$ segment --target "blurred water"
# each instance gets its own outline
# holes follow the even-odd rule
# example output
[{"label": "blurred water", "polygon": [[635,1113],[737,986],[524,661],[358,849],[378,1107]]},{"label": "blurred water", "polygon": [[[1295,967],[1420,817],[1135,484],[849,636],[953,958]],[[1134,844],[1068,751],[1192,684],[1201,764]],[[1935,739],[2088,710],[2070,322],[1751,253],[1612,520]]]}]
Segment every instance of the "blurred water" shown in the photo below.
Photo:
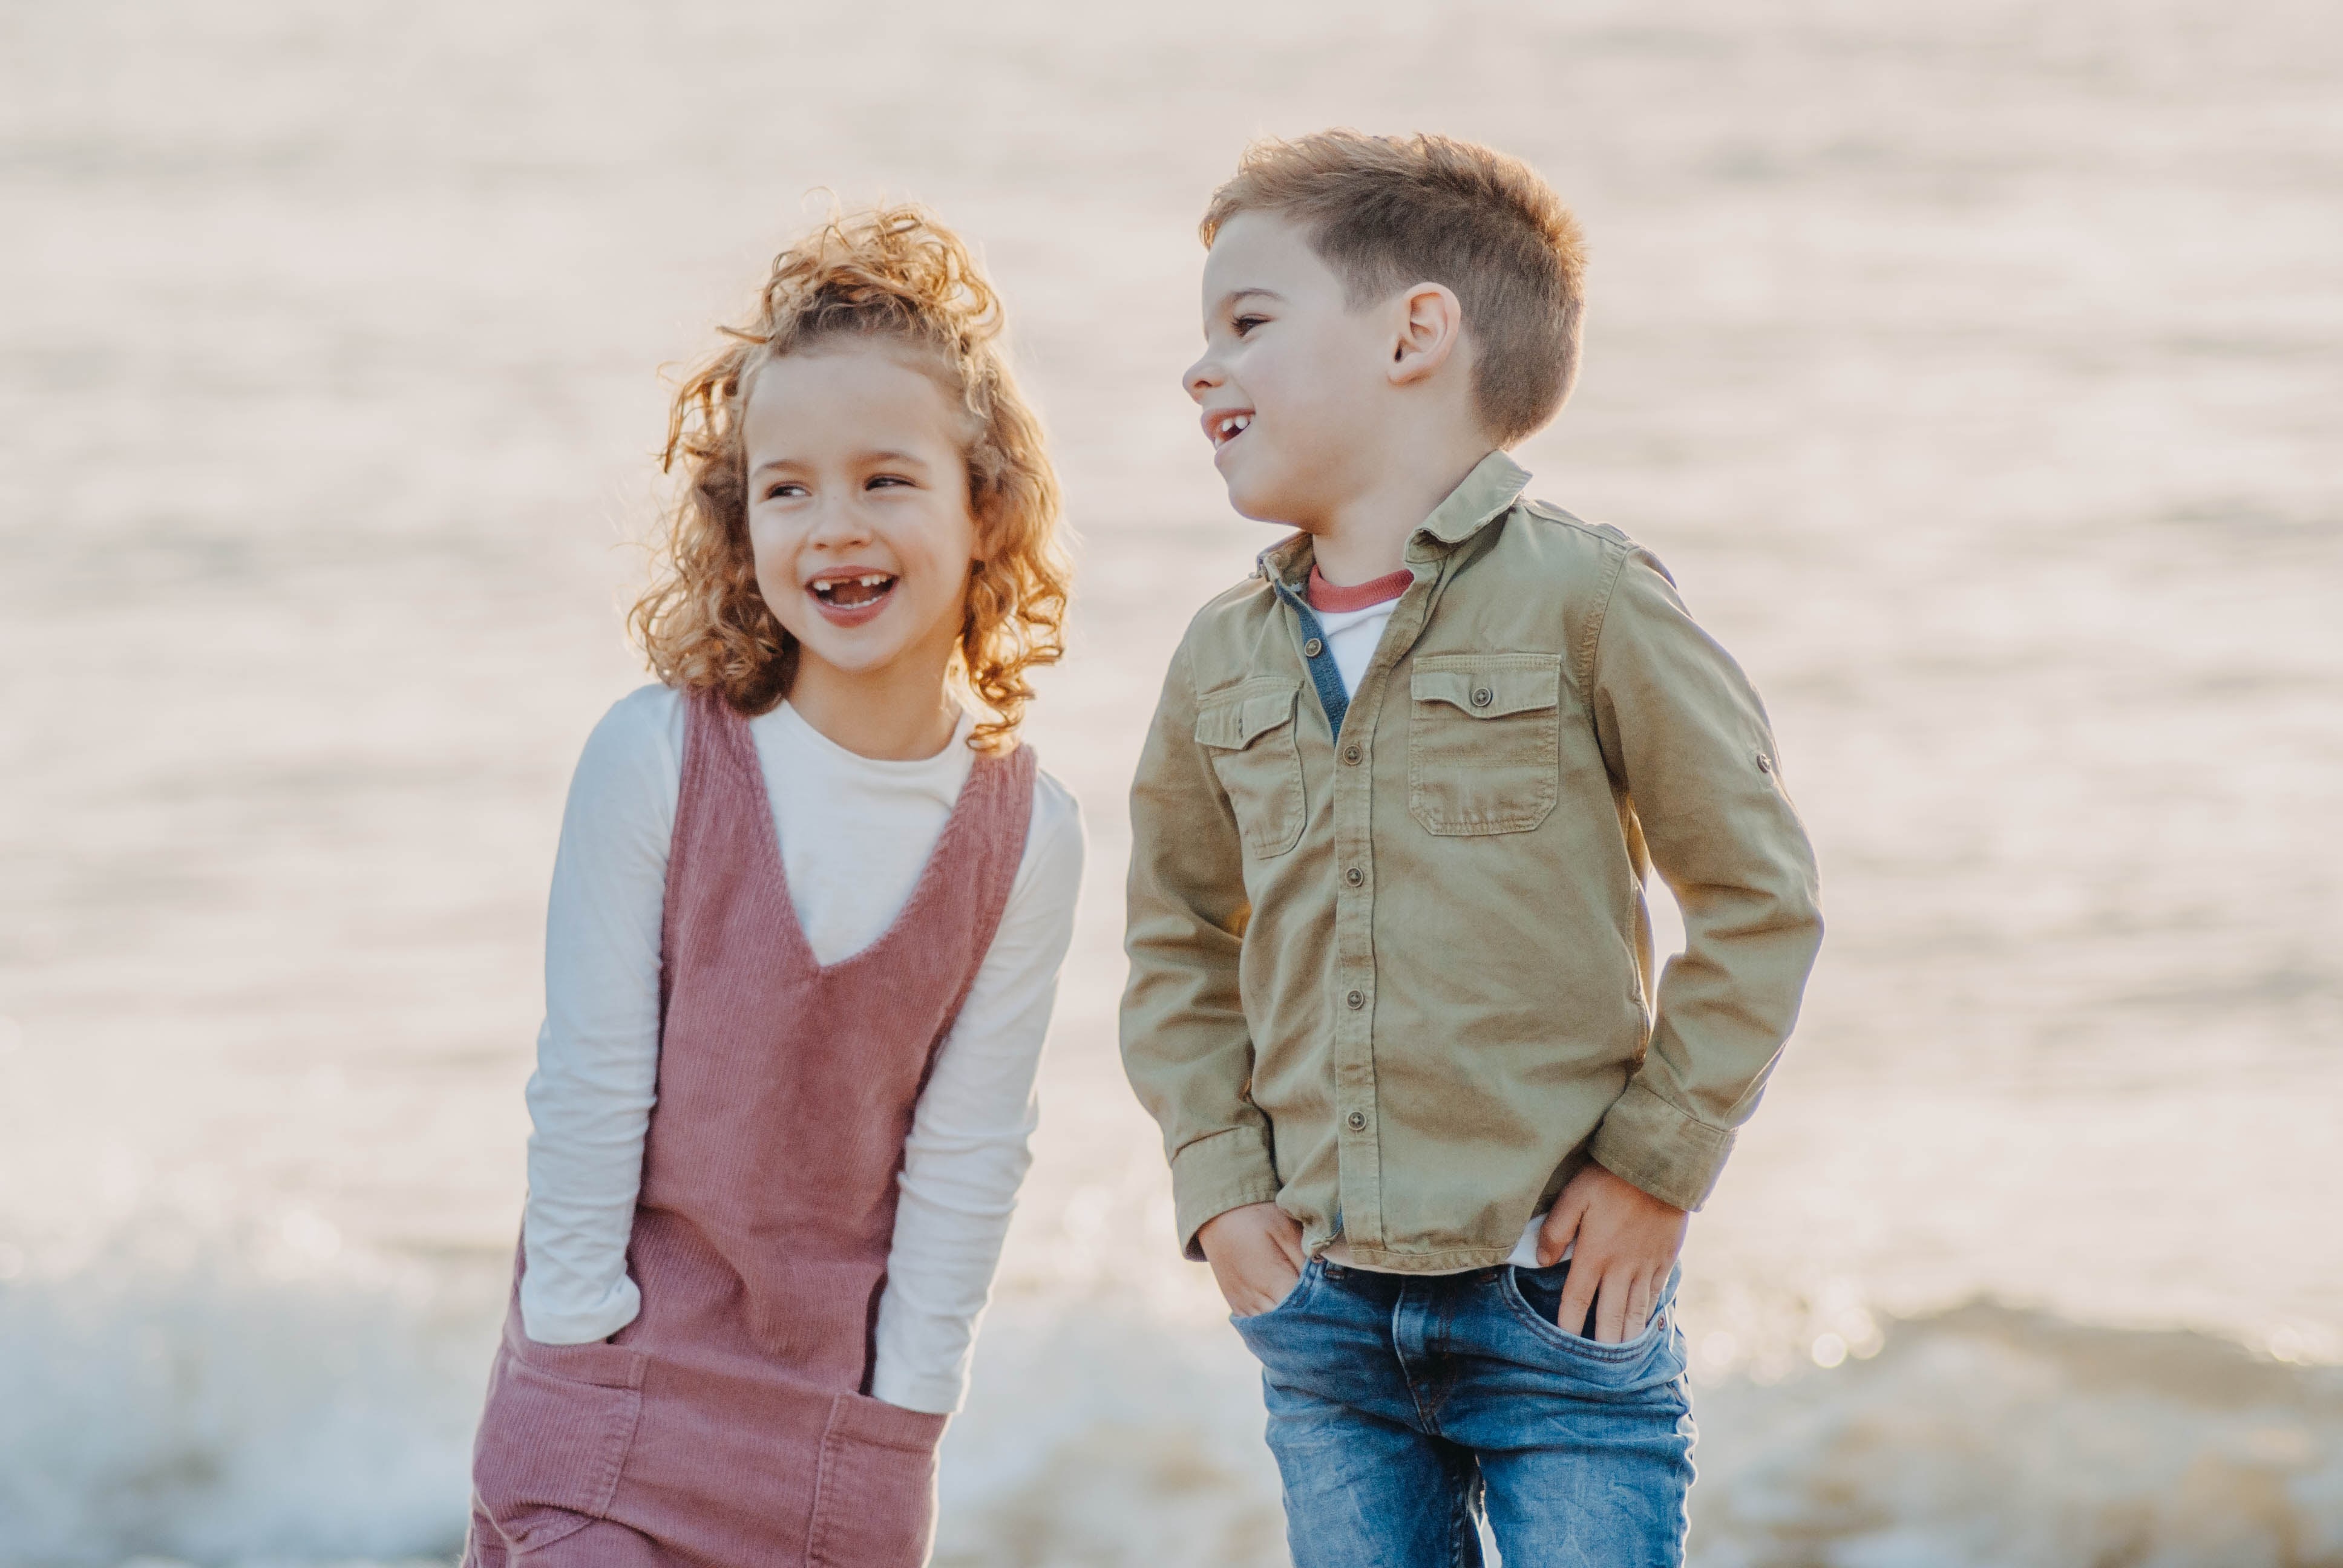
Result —
[{"label": "blurred water", "polygon": [[466,1452],[517,1216],[541,903],[566,770],[598,711],[640,678],[616,632],[651,492],[662,365],[697,355],[818,187],[927,199],[984,243],[1053,431],[1084,553],[1075,657],[1046,680],[1033,736],[1090,807],[1095,869],[1044,1081],[1046,1123],[965,1415],[948,1443],[940,1562],[959,1567],[1281,1563],[1280,1523],[1249,1370],[1201,1273],[1171,1257],[1161,1158],[1112,1058],[1124,783],[1161,663],[1192,605],[1242,570],[1260,536],[1227,512],[1174,378],[1194,342],[1195,213],[1246,136],[1341,123],[1473,135],[1530,157],[1581,207],[1596,255],[1587,376],[1568,414],[1524,452],[1542,495],[1650,542],[1765,688],[1823,858],[1834,930],[1800,1034],[1686,1261],[1704,1429],[1694,1540],[1700,1567],[2343,1563],[2343,1263],[2334,1240],[2343,1065],[2343,24],[2317,4],[1275,5],[1231,17],[1164,8],[352,5],[85,3],[0,7],[0,1563],[387,1561],[453,1550]]}]

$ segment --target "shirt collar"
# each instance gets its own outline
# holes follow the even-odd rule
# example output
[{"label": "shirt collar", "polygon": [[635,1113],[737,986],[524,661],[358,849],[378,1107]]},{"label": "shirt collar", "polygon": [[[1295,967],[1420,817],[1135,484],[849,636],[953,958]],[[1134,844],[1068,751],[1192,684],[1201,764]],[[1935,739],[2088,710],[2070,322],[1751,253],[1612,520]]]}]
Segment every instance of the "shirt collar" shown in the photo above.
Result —
[{"label": "shirt collar", "polygon": [[1447,546],[1461,543],[1513,507],[1529,482],[1530,475],[1501,449],[1490,453],[1478,462],[1412,537],[1427,535]]},{"label": "shirt collar", "polygon": [[[1451,548],[1468,539],[1514,506],[1531,477],[1503,451],[1493,451],[1483,458],[1412,534],[1405,558],[1412,563],[1426,557],[1417,545],[1425,539]],[[1298,531],[1260,553],[1256,565],[1262,576],[1299,594],[1314,558],[1312,536]]]}]

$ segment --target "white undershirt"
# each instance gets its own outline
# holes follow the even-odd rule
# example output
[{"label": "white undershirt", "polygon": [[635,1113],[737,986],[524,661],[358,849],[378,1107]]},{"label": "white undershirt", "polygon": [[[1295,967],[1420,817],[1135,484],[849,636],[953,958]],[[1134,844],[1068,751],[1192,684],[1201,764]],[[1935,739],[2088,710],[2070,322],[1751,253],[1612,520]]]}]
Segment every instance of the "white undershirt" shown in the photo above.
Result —
[{"label": "white undershirt", "polygon": [[1339,669],[1346,696],[1355,692],[1380,642],[1384,628],[1398,603],[1398,596],[1358,610],[1344,611],[1312,610],[1322,638]]},{"label": "white undershirt", "polygon": [[[668,860],[679,795],[687,709],[677,691],[652,685],[617,702],[588,738],[570,787],[553,878],[547,935],[547,1013],[528,1097],[532,1118],[521,1309],[525,1332],[542,1343],[579,1343],[605,1338],[638,1315],[640,1296],[625,1271],[658,1067],[660,940]],[[906,1145],[898,1210],[877,1325],[873,1394],[904,1408],[944,1413],[959,1407],[976,1323],[987,1300],[1036,1121],[1034,1076],[1071,932],[1085,849],[1078,805],[1049,774],[1037,772],[1028,839],[1001,925],[919,1101]],[[749,721],[770,800],[793,909],[818,961],[830,965],[875,941],[903,907],[949,819],[972,761],[965,716],[952,742],[932,759],[874,761],[837,747],[787,704]]]},{"label": "white undershirt", "polygon": [[[1385,627],[1397,606],[1398,597],[1353,611],[1312,610],[1327,648],[1336,663],[1346,696],[1354,694],[1378,647]],[[1523,1268],[1538,1268],[1537,1241],[1546,1212],[1542,1211],[1529,1220],[1506,1262]],[[1327,1255],[1334,1261],[1356,1267],[1373,1267],[1356,1262],[1340,1235],[1327,1248]]]}]

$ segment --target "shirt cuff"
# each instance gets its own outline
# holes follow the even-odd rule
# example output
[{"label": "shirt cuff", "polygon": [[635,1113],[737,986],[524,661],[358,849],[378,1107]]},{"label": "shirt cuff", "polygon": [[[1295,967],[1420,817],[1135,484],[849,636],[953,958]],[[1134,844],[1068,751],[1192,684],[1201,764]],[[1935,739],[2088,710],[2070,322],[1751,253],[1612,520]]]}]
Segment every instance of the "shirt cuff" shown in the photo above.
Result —
[{"label": "shirt cuff", "polygon": [[1205,1261],[1195,1234],[1211,1220],[1234,1208],[1277,1199],[1281,1185],[1262,1129],[1240,1125],[1191,1142],[1177,1152],[1172,1162],[1178,1234],[1183,1253],[1191,1261]]},{"label": "shirt cuff", "polygon": [[1606,1112],[1589,1150],[1595,1162],[1657,1199],[1684,1210],[1697,1210],[1710,1194],[1732,1150],[1735,1132],[1704,1122],[1662,1097],[1640,1078],[1632,1081]]},{"label": "shirt cuff", "polygon": [[623,1273],[599,1301],[583,1309],[564,1309],[533,1299],[530,1276],[524,1274],[519,1293],[523,1331],[529,1340],[540,1344],[567,1346],[602,1341],[634,1321],[640,1312],[639,1292],[632,1280]]},{"label": "shirt cuff", "polygon": [[961,1378],[898,1374],[885,1360],[881,1360],[874,1372],[871,1391],[872,1397],[902,1409],[930,1414],[949,1416],[958,1412],[965,1394],[965,1381]]}]

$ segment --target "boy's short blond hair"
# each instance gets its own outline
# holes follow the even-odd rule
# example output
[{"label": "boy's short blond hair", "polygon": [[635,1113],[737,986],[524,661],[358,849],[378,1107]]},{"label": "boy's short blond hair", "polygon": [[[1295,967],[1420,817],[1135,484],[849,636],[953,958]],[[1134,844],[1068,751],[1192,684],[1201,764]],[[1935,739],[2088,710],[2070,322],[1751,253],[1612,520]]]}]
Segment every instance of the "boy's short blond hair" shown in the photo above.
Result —
[{"label": "boy's short blond hair", "polygon": [[1584,310],[1584,241],[1574,217],[1542,177],[1517,159],[1480,146],[1435,135],[1387,138],[1339,128],[1289,140],[1262,139],[1246,148],[1235,176],[1215,191],[1199,230],[1208,248],[1226,221],[1244,210],[1275,211],[1304,226],[1315,251],[1343,280],[1353,308],[1417,283],[1438,282],[1456,293],[1477,350],[1473,388],[1477,412],[1499,447],[1511,447],[1548,423],[1561,408],[1577,377]]}]

